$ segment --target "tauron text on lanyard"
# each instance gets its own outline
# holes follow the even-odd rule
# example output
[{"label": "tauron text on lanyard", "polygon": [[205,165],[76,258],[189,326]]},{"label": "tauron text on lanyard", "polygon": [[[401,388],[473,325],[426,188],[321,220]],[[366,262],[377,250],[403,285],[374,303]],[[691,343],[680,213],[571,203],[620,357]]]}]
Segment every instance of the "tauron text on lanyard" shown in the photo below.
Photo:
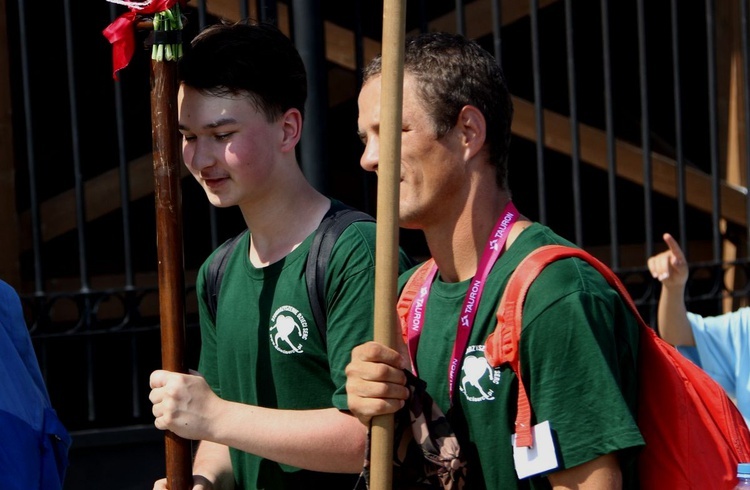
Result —
[{"label": "tauron text on lanyard", "polygon": [[[449,400],[452,405],[456,376],[462,360],[474,322],[479,303],[488,274],[502,253],[509,233],[512,226],[518,218],[518,213],[512,202],[508,202],[485,246],[476,273],[469,286],[464,300],[459,320],[448,373],[449,387]],[[434,265],[427,276],[412,304],[408,316],[408,348],[411,360],[412,371],[417,375],[416,362],[416,354],[420,335],[424,326],[425,310],[432,283],[437,273],[438,267]]]}]

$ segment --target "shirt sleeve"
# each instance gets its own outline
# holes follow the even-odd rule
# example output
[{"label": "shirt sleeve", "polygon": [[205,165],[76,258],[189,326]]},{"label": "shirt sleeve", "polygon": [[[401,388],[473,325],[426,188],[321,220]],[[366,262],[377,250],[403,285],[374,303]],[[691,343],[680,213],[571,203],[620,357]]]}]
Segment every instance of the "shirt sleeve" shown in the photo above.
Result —
[{"label": "shirt sleeve", "polygon": [[[556,435],[564,464],[568,468],[590,461],[599,456],[641,446],[644,442],[634,416],[637,401],[637,325],[615,291],[606,288],[606,284],[583,282],[581,286],[572,286],[576,281],[571,277],[559,276],[557,280],[543,280],[546,270],[531,288],[527,300],[521,346],[521,365],[536,423],[548,421]],[[634,452],[629,452],[627,458],[631,463]],[[543,297],[544,291],[557,291]]]},{"label": "shirt sleeve", "polygon": [[747,340],[750,322],[750,308],[745,307],[730,313],[712,317],[704,317],[688,312],[688,317],[692,330],[702,368],[724,388],[730,396],[736,397],[737,393],[736,379],[743,348]]},{"label": "shirt sleeve", "polygon": [[344,370],[351,357],[351,352],[354,347],[371,339],[373,335],[374,273],[375,223],[359,222],[348,227],[337,241],[328,264],[326,283],[327,332],[327,348],[331,379],[336,389],[331,400],[334,407],[344,410],[348,409],[345,386],[346,378]]},{"label": "shirt sleeve", "polygon": [[217,395],[221,397],[221,391],[218,380],[216,331],[215,320],[210,312],[206,302],[206,285],[208,265],[213,255],[204,262],[199,271],[196,283],[196,294],[198,303],[201,337],[201,346],[200,350],[198,370]]}]

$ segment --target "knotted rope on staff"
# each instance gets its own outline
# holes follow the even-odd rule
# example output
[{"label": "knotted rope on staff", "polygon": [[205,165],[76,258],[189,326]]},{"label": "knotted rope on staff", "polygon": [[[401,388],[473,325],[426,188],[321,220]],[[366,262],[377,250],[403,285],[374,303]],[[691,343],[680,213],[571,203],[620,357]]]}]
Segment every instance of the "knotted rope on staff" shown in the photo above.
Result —
[{"label": "knotted rope on staff", "polygon": [[[118,0],[108,0],[128,7],[129,11],[119,17],[102,32],[113,46],[113,79],[118,80],[117,72],[128,65],[135,51],[135,27],[140,26],[151,27],[151,110],[155,195],[162,364],[165,370],[187,373],[184,361],[185,328],[184,321],[184,282],[181,193],[180,179],[181,151],[178,136],[177,111],[177,61],[182,55],[182,28],[181,7],[185,6],[187,0],[150,0],[146,2],[130,2]],[[181,438],[170,432],[165,432],[166,471],[168,486],[171,490],[186,490],[192,487],[191,448],[190,441]],[[150,23],[145,21],[147,15],[153,15]]]}]

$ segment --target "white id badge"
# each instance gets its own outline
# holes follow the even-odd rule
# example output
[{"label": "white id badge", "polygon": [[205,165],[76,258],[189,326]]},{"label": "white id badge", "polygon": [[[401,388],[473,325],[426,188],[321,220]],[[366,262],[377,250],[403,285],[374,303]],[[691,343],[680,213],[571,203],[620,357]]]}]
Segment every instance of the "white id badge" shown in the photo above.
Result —
[{"label": "white id badge", "polygon": [[521,479],[558,468],[558,463],[550,425],[549,421],[545,421],[532,427],[533,440],[534,442],[531,447],[516,447],[516,435],[512,435],[512,440],[515,468],[519,479]]}]

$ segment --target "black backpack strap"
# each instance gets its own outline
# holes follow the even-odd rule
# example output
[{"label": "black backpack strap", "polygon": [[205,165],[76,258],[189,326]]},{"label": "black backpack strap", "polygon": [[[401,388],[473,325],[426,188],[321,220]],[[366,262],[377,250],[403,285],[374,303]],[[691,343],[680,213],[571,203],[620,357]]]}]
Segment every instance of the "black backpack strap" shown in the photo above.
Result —
[{"label": "black backpack strap", "polygon": [[216,253],[209,264],[207,274],[205,288],[206,286],[206,303],[215,323],[218,301],[218,296],[222,280],[228,259],[239,242],[241,237],[249,231],[246,229],[235,236],[227,240],[218,248]]},{"label": "black backpack strap", "polygon": [[[309,298],[315,321],[324,343],[326,339],[327,319],[325,304],[325,279],[328,262],[333,248],[341,233],[351,224],[358,221],[376,221],[373,217],[368,214],[346,206],[340,203],[334,202],[314,234],[306,264],[306,280]],[[206,279],[206,302],[209,310],[215,321],[219,292],[221,283],[228,259],[237,245],[240,238],[249,231],[245,230],[224,242],[219,248],[209,264]]]},{"label": "black backpack strap", "polygon": [[342,204],[334,203],[324,217],[314,235],[306,263],[306,279],[309,298],[315,321],[324,343],[327,337],[327,323],[325,289],[325,282],[327,265],[333,248],[341,233],[351,224],[358,221],[376,221],[373,217],[368,214],[346,206]]}]

